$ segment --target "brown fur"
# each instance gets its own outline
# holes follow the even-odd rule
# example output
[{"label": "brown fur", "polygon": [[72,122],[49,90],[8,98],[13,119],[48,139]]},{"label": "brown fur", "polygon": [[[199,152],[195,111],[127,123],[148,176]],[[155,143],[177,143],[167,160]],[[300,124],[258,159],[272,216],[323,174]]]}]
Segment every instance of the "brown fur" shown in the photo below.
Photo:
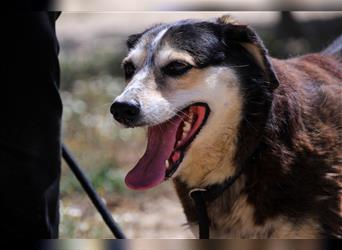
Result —
[{"label": "brown fur", "polygon": [[[271,59],[280,84],[274,93],[270,115],[267,121],[263,135],[258,145],[258,152],[250,165],[246,166],[242,179],[211,204],[207,204],[211,227],[214,233],[213,237],[274,238],[293,238],[342,237],[341,205],[342,121],[342,98],[341,85],[342,78],[341,65],[333,56],[317,54],[312,54],[288,60],[281,60]],[[185,213],[190,224],[196,224],[196,218],[193,204],[188,195],[190,187],[179,178],[175,178],[176,189],[183,204]]]}]

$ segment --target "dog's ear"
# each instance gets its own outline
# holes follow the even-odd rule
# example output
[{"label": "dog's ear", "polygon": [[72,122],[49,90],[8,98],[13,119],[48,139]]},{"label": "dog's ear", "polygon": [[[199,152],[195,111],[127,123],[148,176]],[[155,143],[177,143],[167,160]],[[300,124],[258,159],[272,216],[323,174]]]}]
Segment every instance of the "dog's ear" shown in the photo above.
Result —
[{"label": "dog's ear", "polygon": [[163,25],[163,23],[158,23],[148,28],[144,31],[140,33],[130,35],[127,40],[126,43],[127,46],[129,50],[130,50],[135,47],[135,46],[140,39],[141,39],[143,35],[152,30],[158,27],[158,26],[162,27]]},{"label": "dog's ear", "polygon": [[223,43],[227,46],[229,46],[229,43],[238,43],[251,55],[252,55],[255,61],[265,74],[266,80],[270,82],[270,86],[273,90],[278,87],[279,83],[278,79],[274,70],[267,51],[262,41],[256,33],[251,28],[246,25],[240,24],[236,21],[229,15],[225,15],[217,19],[217,23],[222,25],[222,35]]},{"label": "dog's ear", "polygon": [[129,36],[126,42],[126,44],[129,50],[130,50],[134,47],[141,37],[142,37],[143,33],[139,33],[137,34],[133,34]]}]

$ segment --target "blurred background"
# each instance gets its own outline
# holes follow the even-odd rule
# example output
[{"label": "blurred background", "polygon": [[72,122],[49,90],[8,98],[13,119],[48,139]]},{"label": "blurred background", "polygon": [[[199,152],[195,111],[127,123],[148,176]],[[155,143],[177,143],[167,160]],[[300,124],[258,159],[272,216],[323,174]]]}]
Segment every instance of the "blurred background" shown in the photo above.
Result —
[{"label": "blurred background", "polygon": [[[57,22],[57,32],[60,43],[61,93],[64,105],[63,118],[63,133],[64,141],[71,149],[119,224],[129,238],[194,238],[185,225],[185,220],[180,203],[173,190],[172,182],[167,182],[149,191],[129,191],[124,184],[125,175],[134,165],[144,151],[145,143],[145,130],[141,128],[133,129],[124,129],[114,122],[109,112],[109,108],[114,97],[120,93],[124,86],[120,64],[126,53],[125,40],[129,34],[141,31],[155,23],[176,21],[180,19],[191,18],[207,19],[227,14],[226,12],[91,12],[87,13],[63,12]],[[250,24],[259,34],[273,57],[286,58],[320,50],[324,48],[342,32],[342,12],[231,12],[230,14],[242,23]],[[68,168],[64,164],[61,185],[61,221],[60,234],[61,238],[112,238],[111,234]]]},{"label": "blurred background", "polygon": [[125,11],[139,11],[184,10],[188,9],[193,11],[198,10],[204,10],[206,11],[211,10],[215,11],[240,10],[263,10],[261,11],[270,10],[268,11],[275,10],[322,10],[341,10],[342,4],[341,0],[327,0],[323,1],[319,0],[243,0],[245,1],[237,0],[170,0],[166,1],[154,0],[128,0],[122,1],[100,0],[75,0],[71,1],[65,0],[56,1],[57,8],[67,11],[95,11],[93,10],[102,11],[106,10]]}]

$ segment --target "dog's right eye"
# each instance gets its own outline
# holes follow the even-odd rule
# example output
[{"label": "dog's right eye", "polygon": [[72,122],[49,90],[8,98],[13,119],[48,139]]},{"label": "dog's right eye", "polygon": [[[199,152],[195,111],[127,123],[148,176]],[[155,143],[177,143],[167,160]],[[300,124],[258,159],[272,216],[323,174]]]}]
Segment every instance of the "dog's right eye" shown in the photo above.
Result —
[{"label": "dog's right eye", "polygon": [[134,74],[136,69],[133,63],[131,62],[126,62],[123,66],[125,77],[127,79],[133,78],[132,77]]},{"label": "dog's right eye", "polygon": [[184,74],[189,71],[192,67],[193,66],[189,64],[184,62],[176,61],[172,61],[174,62],[171,62],[162,68],[162,72],[170,76],[179,76]]}]

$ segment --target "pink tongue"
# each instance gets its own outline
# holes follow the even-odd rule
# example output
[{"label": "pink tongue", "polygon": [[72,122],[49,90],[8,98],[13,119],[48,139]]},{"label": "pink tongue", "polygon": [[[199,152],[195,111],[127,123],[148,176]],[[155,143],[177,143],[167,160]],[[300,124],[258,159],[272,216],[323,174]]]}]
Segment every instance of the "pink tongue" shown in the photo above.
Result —
[{"label": "pink tongue", "polygon": [[169,159],[174,148],[176,140],[176,136],[177,130],[183,118],[178,116],[171,120],[148,129],[148,142],[146,150],[144,154],[137,164],[127,175],[125,179],[125,183],[129,188],[137,190],[142,190],[146,189],[151,188],[163,182],[165,175],[166,168],[165,161]]}]

